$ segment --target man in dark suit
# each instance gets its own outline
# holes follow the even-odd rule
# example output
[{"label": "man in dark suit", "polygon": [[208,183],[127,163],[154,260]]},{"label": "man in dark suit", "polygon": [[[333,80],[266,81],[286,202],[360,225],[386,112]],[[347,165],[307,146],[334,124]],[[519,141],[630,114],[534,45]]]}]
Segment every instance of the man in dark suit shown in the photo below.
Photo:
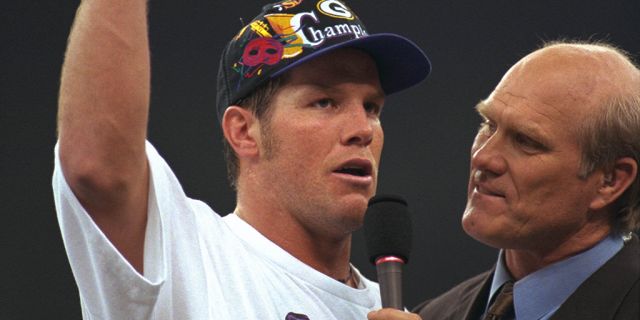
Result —
[{"label": "man in dark suit", "polygon": [[460,284],[437,298],[424,302],[414,309],[424,319],[544,319],[640,319],[640,244],[634,232],[640,225],[640,179],[638,173],[640,154],[640,71],[622,51],[602,43],[553,43],[528,55],[510,69],[492,93],[476,107],[483,120],[472,147],[467,205],[462,220],[463,229],[476,240],[501,250],[496,267]]}]

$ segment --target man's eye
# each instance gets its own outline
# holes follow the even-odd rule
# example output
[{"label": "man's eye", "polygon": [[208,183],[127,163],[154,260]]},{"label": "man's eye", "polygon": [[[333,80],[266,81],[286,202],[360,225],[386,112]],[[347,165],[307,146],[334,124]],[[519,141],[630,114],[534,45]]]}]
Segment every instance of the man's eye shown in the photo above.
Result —
[{"label": "man's eye", "polygon": [[480,133],[491,135],[496,132],[496,128],[495,124],[488,120],[484,120],[480,125],[479,130]]},{"label": "man's eye", "polygon": [[546,150],[546,147],[541,143],[535,140],[534,140],[527,136],[522,134],[516,134],[514,138],[515,142],[519,145],[525,148],[529,149],[533,149],[542,151]]},{"label": "man's eye", "polygon": [[364,106],[365,111],[370,114],[377,115],[379,115],[381,111],[382,107],[376,103],[365,103]]},{"label": "man's eye", "polygon": [[321,99],[314,102],[313,105],[314,107],[321,108],[328,108],[334,105],[334,101],[330,99],[326,98],[325,99]]}]

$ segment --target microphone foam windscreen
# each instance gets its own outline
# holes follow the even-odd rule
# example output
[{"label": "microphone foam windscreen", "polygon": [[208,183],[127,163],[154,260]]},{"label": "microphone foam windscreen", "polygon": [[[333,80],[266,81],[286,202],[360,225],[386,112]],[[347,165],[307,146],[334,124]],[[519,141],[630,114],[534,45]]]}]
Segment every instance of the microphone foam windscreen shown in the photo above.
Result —
[{"label": "microphone foam windscreen", "polygon": [[375,264],[375,260],[382,256],[395,256],[401,258],[407,263],[410,255],[412,244],[412,227],[410,214],[408,208],[407,203],[402,197],[395,195],[377,195],[370,199],[364,219],[364,229],[367,249],[371,263]]}]

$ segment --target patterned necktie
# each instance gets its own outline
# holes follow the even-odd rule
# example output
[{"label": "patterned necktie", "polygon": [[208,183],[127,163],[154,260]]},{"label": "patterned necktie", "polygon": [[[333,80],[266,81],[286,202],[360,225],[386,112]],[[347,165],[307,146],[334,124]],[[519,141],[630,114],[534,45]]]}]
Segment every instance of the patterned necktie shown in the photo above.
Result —
[{"label": "patterned necktie", "polygon": [[513,293],[513,281],[508,281],[503,285],[501,290],[497,297],[487,312],[483,320],[497,320],[514,319]]}]

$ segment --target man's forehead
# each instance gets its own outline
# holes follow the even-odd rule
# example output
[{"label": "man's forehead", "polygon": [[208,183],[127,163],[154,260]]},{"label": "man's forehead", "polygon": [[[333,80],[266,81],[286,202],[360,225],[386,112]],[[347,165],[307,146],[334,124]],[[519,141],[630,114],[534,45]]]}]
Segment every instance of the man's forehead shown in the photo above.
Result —
[{"label": "man's forehead", "polygon": [[304,71],[315,74],[321,74],[327,71],[341,73],[345,75],[357,74],[365,72],[370,73],[375,72],[377,75],[377,68],[376,63],[369,54],[361,50],[353,48],[341,48],[314,58],[293,68],[289,72],[304,70]]},{"label": "man's forehead", "polygon": [[511,86],[517,84],[533,89],[539,89],[537,93],[541,95],[546,94],[560,96],[564,94],[571,99],[576,100],[581,99],[586,100],[608,94],[624,83],[621,78],[620,73],[627,73],[621,65],[619,55],[609,49],[591,45],[579,45],[568,44],[546,47],[528,55],[518,62],[501,82],[501,86]]},{"label": "man's forehead", "polygon": [[561,121],[573,121],[594,109],[608,92],[608,85],[602,78],[597,75],[597,71],[591,70],[574,62],[568,62],[562,57],[558,58],[556,54],[548,53],[545,58],[542,54],[537,55],[533,54],[517,63],[503,78],[489,97],[478,104],[477,109],[482,114],[486,114],[490,104],[504,105],[510,109],[517,108],[509,112],[516,112],[525,111],[528,116],[538,114],[544,117],[548,117],[552,122]]},{"label": "man's forehead", "polygon": [[300,65],[287,72],[287,83],[292,84],[312,84],[319,87],[329,88],[337,84],[347,82],[372,84],[379,88],[382,93],[380,83],[375,61],[367,54],[357,49],[342,49],[317,58]]}]

